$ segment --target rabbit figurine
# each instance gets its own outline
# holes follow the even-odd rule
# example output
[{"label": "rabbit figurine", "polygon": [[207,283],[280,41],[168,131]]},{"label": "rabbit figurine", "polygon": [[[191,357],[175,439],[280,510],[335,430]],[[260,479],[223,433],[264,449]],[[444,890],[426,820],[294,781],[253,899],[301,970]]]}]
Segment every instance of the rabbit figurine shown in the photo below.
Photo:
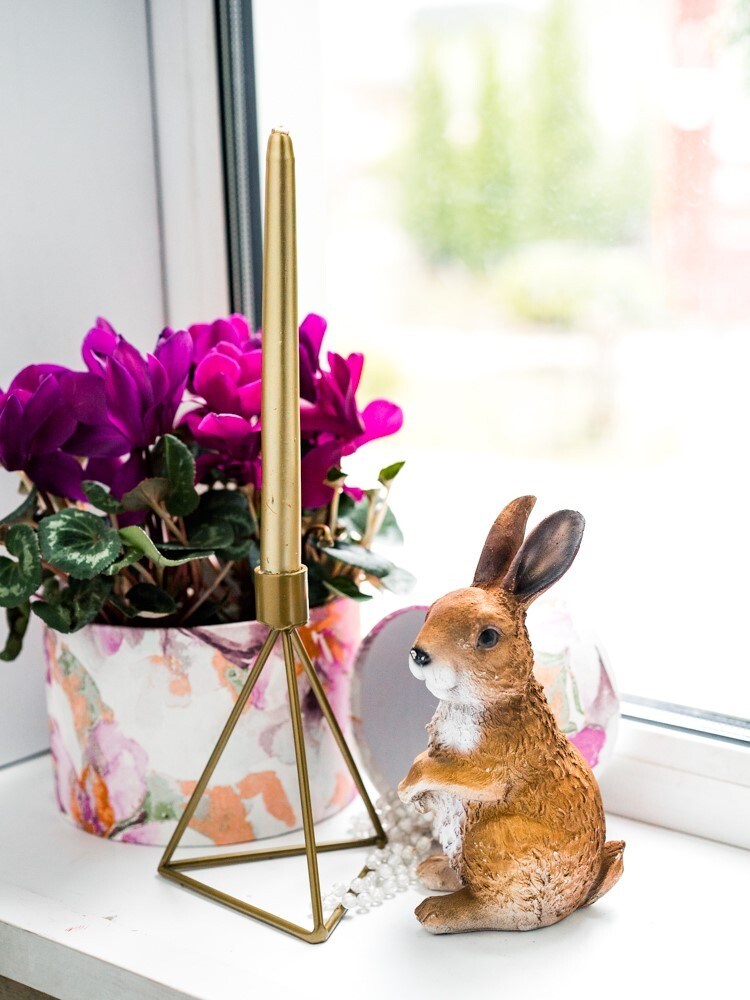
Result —
[{"label": "rabbit figurine", "polygon": [[486,540],[471,587],[450,593],[433,604],[411,651],[411,670],[440,701],[429,727],[429,747],[417,757],[398,790],[401,800],[434,813],[434,827],[444,853],[424,859],[416,872],[427,889],[449,891],[448,895],[427,897],[414,912],[425,928],[435,934],[487,929],[528,930],[550,925],[600,898],[618,881],[623,869],[624,841],[605,842],[605,822],[599,788],[588,764],[560,730],[533,671],[533,653],[524,621],[530,603],[559,579],[574,561],[582,538],[585,519],[577,512],[564,510],[547,517],[524,539],[527,520],[536,498],[527,496],[512,501],[498,516]]}]

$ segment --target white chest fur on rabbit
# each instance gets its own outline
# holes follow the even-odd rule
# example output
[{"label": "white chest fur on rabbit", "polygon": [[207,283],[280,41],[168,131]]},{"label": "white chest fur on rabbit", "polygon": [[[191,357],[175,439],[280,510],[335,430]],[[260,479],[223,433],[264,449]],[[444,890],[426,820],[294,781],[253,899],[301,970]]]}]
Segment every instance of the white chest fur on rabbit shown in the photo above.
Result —
[{"label": "white chest fur on rabbit", "polygon": [[[473,706],[440,701],[431,725],[432,740],[447,749],[460,753],[468,753],[476,747],[480,737],[479,710]],[[451,860],[461,851],[465,814],[464,802],[455,795],[445,792],[433,792],[432,797],[432,804],[434,815],[433,830],[444,851]]]},{"label": "white chest fur on rabbit", "polygon": [[480,736],[480,707],[469,704],[462,704],[440,700],[431,724],[432,739],[447,749],[460,753],[469,753],[477,746]]}]

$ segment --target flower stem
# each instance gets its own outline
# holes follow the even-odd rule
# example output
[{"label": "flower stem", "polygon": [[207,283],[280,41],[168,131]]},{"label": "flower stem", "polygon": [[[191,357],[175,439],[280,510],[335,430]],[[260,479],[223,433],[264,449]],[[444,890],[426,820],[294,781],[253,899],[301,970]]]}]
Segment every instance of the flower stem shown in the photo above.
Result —
[{"label": "flower stem", "polygon": [[183,528],[181,528],[171,516],[163,505],[154,502],[151,507],[154,511],[172,533],[183,545],[187,545],[187,536]]},{"label": "flower stem", "polygon": [[131,565],[131,568],[141,576],[145,582],[153,585],[157,585],[154,576],[142,565],[137,562]]},{"label": "flower stem", "polygon": [[362,546],[369,549],[383,524],[388,508],[388,502],[390,491],[390,485],[386,485],[384,493],[371,491],[371,505],[369,510],[366,528],[361,543]]},{"label": "flower stem", "polygon": [[183,621],[187,621],[196,611],[211,595],[223,581],[226,577],[233,565],[233,561],[229,560],[218,574],[213,581],[203,592],[193,604],[185,613],[183,617]]}]

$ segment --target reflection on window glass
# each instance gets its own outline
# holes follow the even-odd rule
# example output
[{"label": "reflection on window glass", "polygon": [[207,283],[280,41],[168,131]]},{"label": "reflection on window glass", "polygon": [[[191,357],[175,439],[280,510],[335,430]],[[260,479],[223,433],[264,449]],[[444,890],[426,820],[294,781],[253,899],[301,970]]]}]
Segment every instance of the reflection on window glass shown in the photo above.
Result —
[{"label": "reflection on window glass", "polygon": [[[409,459],[393,503],[409,538],[408,556],[422,580],[419,599],[465,583],[491,519],[505,501],[523,491],[538,494],[540,516],[559,506],[577,506],[588,518],[587,538],[566,589],[608,647],[623,690],[750,718],[750,674],[744,661],[746,570],[750,557],[745,488],[750,244],[750,6],[743,0],[637,0],[617,5],[584,0],[509,0],[503,3],[400,1],[371,6],[319,0],[319,44],[298,116],[303,148],[315,150],[326,196],[314,224],[324,279],[316,301],[300,305],[328,313],[332,346],[367,352],[366,389],[401,401],[408,418],[400,441],[382,444],[383,460]],[[262,115],[273,114],[275,37],[263,33],[266,0],[257,9]],[[305,121],[315,121],[315,137],[305,134]]]}]

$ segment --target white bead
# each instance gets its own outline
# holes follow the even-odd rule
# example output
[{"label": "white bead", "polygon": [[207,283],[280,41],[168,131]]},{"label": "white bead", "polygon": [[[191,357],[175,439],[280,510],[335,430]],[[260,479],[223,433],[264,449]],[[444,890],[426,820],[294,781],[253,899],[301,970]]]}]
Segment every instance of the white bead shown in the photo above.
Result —
[{"label": "white bead", "polygon": [[339,882],[334,884],[331,890],[331,894],[339,899],[341,899],[347,891],[347,886],[343,883]]},{"label": "white bead", "polygon": [[366,891],[361,891],[357,896],[357,902],[359,906],[363,907],[367,907],[371,905],[372,899],[370,893]]},{"label": "white bead", "polygon": [[358,905],[358,897],[354,894],[350,892],[345,892],[342,898],[341,897],[341,902],[347,909],[351,910]]},{"label": "white bead", "polygon": [[410,863],[415,857],[415,852],[413,846],[406,846],[402,851],[401,856],[402,860],[406,863]]},{"label": "white bead", "polygon": [[371,889],[370,895],[372,903],[370,905],[378,905],[382,904],[384,897],[384,893],[382,889],[378,887]]},{"label": "white bead", "polygon": [[384,892],[393,892],[396,886],[396,878],[390,877],[383,880],[382,884],[382,888]]},{"label": "white bead", "polygon": [[365,885],[365,879],[361,877],[357,877],[350,882],[349,886],[350,892],[358,893],[364,889]]},{"label": "white bead", "polygon": [[416,842],[415,846],[418,851],[425,852],[431,848],[432,844],[432,839],[427,836],[421,836]]},{"label": "white bead", "polygon": [[323,900],[323,909],[326,911],[335,909],[339,903],[339,899],[332,895],[326,895]]},{"label": "white bead", "polygon": [[404,817],[398,821],[398,828],[406,833],[410,833],[414,828],[414,823],[412,819],[408,817]]}]

